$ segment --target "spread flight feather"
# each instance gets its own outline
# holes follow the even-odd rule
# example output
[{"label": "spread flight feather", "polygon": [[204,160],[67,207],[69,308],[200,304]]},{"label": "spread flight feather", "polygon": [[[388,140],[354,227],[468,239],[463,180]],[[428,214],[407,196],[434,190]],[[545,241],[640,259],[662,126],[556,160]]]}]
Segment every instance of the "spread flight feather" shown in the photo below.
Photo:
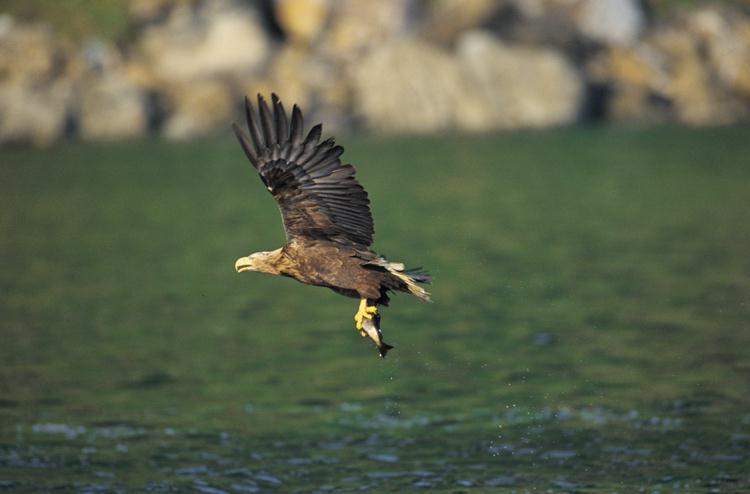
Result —
[{"label": "spread flight feather", "polygon": [[258,94],[256,111],[246,97],[245,108],[248,133],[233,123],[233,129],[247,157],[276,201],[280,211],[286,235],[286,243],[281,249],[255,253],[237,260],[234,267],[239,271],[258,271],[292,277],[303,283],[327,287],[341,294],[361,299],[360,308],[355,316],[356,328],[374,341],[382,357],[391,347],[381,339],[377,306],[389,304],[388,291],[403,291],[428,302],[431,296],[417,283],[430,283],[430,276],[418,270],[407,270],[402,263],[393,263],[369,249],[373,241],[374,230],[367,192],[356,179],[354,167],[339,160],[344,150],[330,138],[320,142],[322,128],[320,124],[313,126],[305,137],[302,111],[294,104],[290,119],[279,99],[274,93],[270,109],[263,97]]}]

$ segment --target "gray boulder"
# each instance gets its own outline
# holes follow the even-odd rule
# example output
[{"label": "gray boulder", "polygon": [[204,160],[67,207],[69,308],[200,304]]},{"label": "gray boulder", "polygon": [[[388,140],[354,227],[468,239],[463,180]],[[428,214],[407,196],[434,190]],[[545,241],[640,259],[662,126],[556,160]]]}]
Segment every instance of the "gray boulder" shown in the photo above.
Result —
[{"label": "gray boulder", "polygon": [[186,81],[191,79],[244,74],[258,70],[269,56],[270,42],[256,11],[231,0],[213,0],[193,6],[187,3],[179,3],[174,7],[165,23],[151,25],[145,29],[140,39],[140,49],[158,77],[166,81]]},{"label": "gray boulder", "polygon": [[505,128],[552,126],[572,122],[577,118],[583,91],[583,80],[562,55],[550,49],[505,45],[487,32],[472,31],[460,37],[455,54],[446,52],[417,40],[403,40],[385,45],[373,52],[352,69],[351,74],[354,108],[369,128],[386,132],[428,132],[454,128],[477,131]]},{"label": "gray boulder", "polygon": [[714,7],[685,14],[654,29],[631,47],[610,47],[588,65],[588,70],[591,80],[609,88],[610,95],[605,116],[612,120],[675,121],[692,125],[728,124],[745,120],[750,116],[750,91],[750,71],[748,63],[750,52],[750,21],[739,12],[721,10]]},{"label": "gray boulder", "polygon": [[507,2],[495,0],[435,0],[424,3],[425,10],[420,31],[425,38],[446,45],[454,42],[460,34],[468,30],[481,28],[506,7]]},{"label": "gray boulder", "polygon": [[163,130],[166,137],[172,139],[186,139],[197,136],[206,135],[229,129],[229,122],[231,122],[236,98],[232,91],[227,90],[227,86],[224,81],[216,79],[201,79],[183,83],[176,83],[170,86],[167,91],[171,112]]},{"label": "gray boulder", "polygon": [[79,130],[82,138],[91,140],[128,138],[132,138],[144,134],[147,130],[148,122],[144,96],[137,86],[131,83],[121,71],[112,71],[100,76],[91,77],[82,81],[80,89],[79,114]]},{"label": "gray boulder", "polygon": [[16,84],[0,85],[0,143],[28,143],[40,147],[49,146],[64,136],[74,98],[73,88],[70,83],[64,80],[60,80],[38,88]]},{"label": "gray boulder", "polygon": [[74,100],[73,84],[67,77],[72,73],[70,48],[48,28],[37,24],[17,24],[8,16],[0,16],[0,143],[30,143],[39,147],[51,144],[63,136],[66,130]]},{"label": "gray boulder", "polygon": [[309,46],[319,39],[323,33],[330,16],[333,4],[332,0],[275,0],[273,4],[274,8],[274,16],[281,29],[293,44],[300,46]]},{"label": "gray boulder", "polygon": [[457,48],[458,59],[467,84],[467,95],[457,107],[458,127],[470,130],[481,130],[502,128],[541,127],[559,125],[575,121],[578,116],[583,96],[583,82],[580,75],[562,54],[552,49],[510,45],[501,42],[487,32],[471,31],[460,37]]},{"label": "gray boulder", "polygon": [[575,17],[578,28],[583,35],[595,41],[605,44],[627,45],[636,41],[645,26],[645,16],[638,0],[584,0],[580,5]]},{"label": "gray boulder", "polygon": [[332,130],[347,127],[351,122],[348,116],[351,105],[351,93],[349,81],[344,75],[344,66],[300,44],[288,44],[278,50],[261,77],[253,77],[243,81],[241,92],[253,97],[258,93],[266,95],[275,92],[289,105],[296,103],[304,109],[306,117],[312,120],[325,122],[326,128]]},{"label": "gray boulder", "polygon": [[408,33],[413,25],[414,0],[345,0],[347,1],[333,1],[327,25],[316,47],[325,57],[340,61],[356,63],[363,54]]},{"label": "gray boulder", "polygon": [[129,138],[144,134],[147,130],[148,122],[145,100],[145,91],[129,73],[128,66],[118,49],[110,43],[97,39],[89,39],[83,46],[81,57],[85,66],[77,82],[78,103],[77,109],[80,137],[91,140]]},{"label": "gray boulder", "polygon": [[399,40],[382,45],[351,67],[354,112],[365,122],[367,127],[382,132],[428,132],[454,127],[458,99],[464,92],[464,81],[457,60],[449,54],[419,40]]},{"label": "gray boulder", "polygon": [[29,24],[16,22],[13,18],[7,15],[0,15],[0,83],[41,84],[52,81],[67,71],[70,57],[71,47],[54,33],[49,27],[43,24]]},{"label": "gray boulder", "polygon": [[646,18],[639,0],[503,0],[506,7],[504,15],[500,16],[494,26],[497,32],[505,39],[530,44],[555,46],[559,49],[574,53],[584,46],[593,45],[625,45],[634,42],[646,26]]}]

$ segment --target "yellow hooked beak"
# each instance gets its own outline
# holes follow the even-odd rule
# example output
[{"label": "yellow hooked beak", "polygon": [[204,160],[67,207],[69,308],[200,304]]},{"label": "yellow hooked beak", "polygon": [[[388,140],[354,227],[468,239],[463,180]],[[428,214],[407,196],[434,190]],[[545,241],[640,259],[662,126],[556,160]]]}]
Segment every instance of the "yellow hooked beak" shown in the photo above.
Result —
[{"label": "yellow hooked beak", "polygon": [[239,273],[246,271],[255,271],[253,264],[249,256],[245,257],[242,257],[236,260],[235,265],[235,270]]}]

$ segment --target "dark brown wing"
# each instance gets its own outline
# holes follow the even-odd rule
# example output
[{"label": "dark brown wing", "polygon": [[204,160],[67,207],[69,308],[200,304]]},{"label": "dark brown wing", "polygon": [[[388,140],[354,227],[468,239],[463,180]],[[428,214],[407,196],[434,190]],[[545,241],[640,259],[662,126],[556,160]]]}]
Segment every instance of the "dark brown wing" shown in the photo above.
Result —
[{"label": "dark brown wing", "polygon": [[372,242],[374,230],[367,193],[354,177],[355,169],[351,164],[342,165],[339,157],[343,152],[343,147],[334,144],[333,137],[319,143],[322,126],[318,124],[303,138],[303,117],[296,104],[289,119],[278,97],[272,94],[272,112],[263,98],[258,94],[258,113],[254,111],[250,102],[246,97],[246,115],[249,131],[249,136],[234,123],[233,128],[247,156],[260,175],[261,179],[278,203],[288,240],[296,236],[330,240],[342,243],[354,243],[369,246]]}]

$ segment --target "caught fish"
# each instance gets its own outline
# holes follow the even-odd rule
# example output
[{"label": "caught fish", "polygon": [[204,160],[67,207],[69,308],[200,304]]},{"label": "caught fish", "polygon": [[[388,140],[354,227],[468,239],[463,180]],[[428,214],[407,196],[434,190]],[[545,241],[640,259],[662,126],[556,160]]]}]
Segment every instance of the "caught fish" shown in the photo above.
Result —
[{"label": "caught fish", "polygon": [[368,337],[374,343],[378,350],[380,357],[384,358],[389,350],[395,347],[384,342],[382,338],[382,332],[380,328],[380,315],[376,312],[372,318],[367,318],[363,320],[362,328],[360,331],[361,337]]}]

